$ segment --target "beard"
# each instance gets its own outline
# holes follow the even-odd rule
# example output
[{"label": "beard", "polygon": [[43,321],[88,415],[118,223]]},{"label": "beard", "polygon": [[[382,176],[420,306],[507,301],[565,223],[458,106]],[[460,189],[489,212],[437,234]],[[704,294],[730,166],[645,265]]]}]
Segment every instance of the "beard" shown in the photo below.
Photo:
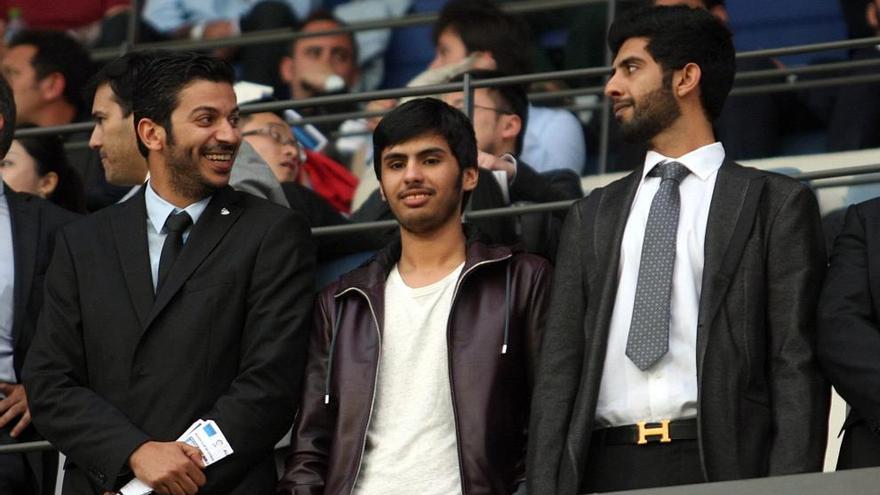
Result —
[{"label": "beard", "polygon": [[638,102],[631,100],[633,116],[629,121],[619,121],[621,137],[629,143],[640,144],[647,143],[662,131],[672,125],[681,114],[680,109],[670,87],[663,86],[642,96]]},{"label": "beard", "polygon": [[[456,185],[455,190],[431,209],[421,209],[410,211],[408,215],[402,215],[392,209],[394,215],[403,229],[414,234],[426,234],[438,229],[452,219],[460,217],[462,204],[461,203],[461,193],[463,176],[459,175]],[[420,189],[425,187],[421,185]]]},{"label": "beard", "polygon": [[198,164],[199,157],[209,153],[235,152],[235,147],[231,145],[221,144],[211,147],[201,147],[194,157],[192,148],[184,149],[177,146],[169,134],[168,145],[168,153],[166,160],[169,172],[170,185],[172,189],[183,197],[198,201],[215,193],[219,188],[206,179],[203,175]]}]

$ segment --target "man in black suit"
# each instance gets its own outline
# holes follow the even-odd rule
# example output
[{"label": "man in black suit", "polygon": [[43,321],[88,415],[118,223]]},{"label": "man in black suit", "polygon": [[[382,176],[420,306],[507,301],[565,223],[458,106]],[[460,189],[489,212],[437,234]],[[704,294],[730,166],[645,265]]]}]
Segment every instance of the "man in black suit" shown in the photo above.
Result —
[{"label": "man in black suit", "polygon": [[[0,445],[36,439],[36,430],[30,426],[31,418],[26,392],[20,381],[22,365],[34,335],[37,319],[43,298],[43,281],[52,250],[55,231],[77,215],[31,195],[16,192],[0,181],[0,400]],[[57,457],[54,452],[11,454],[0,456],[0,493],[52,493]],[[13,139],[16,116],[16,110],[11,89],[4,79],[0,77],[0,156],[5,156]]]},{"label": "man in black suit", "polygon": [[628,176],[594,192],[571,208],[562,231],[551,305],[533,397],[528,474],[530,493],[571,494],[766,476],[820,470],[824,452],[829,394],[815,357],[815,306],[825,263],[819,211],[814,195],[802,184],[779,175],[746,168],[725,159],[723,146],[714,139],[711,122],[720,112],[734,77],[734,52],[729,31],[705,10],[682,7],[655,7],[627,13],[613,24],[607,39],[616,56],[606,90],[625,136],[650,144],[643,164]]},{"label": "man in black suit", "polygon": [[880,239],[880,199],[873,199],[850,207],[847,211],[844,225],[834,244],[829,271],[824,284],[819,303],[819,357],[824,370],[837,390],[852,408],[844,424],[845,432],[838,459],[837,469],[846,469],[880,466],[880,339],[880,267],[877,263],[878,243]]},{"label": "man in black suit", "polygon": [[[116,491],[135,476],[160,494],[247,494],[272,492],[275,480],[273,447],[291,424],[299,393],[313,284],[314,253],[305,220],[289,210],[227,187],[232,164],[241,139],[231,66],[210,57],[186,52],[155,56],[136,84],[133,103],[139,148],[150,168],[150,181],[130,200],[103,210],[60,232],[47,280],[46,302],[24,374],[35,422],[41,433],[70,458],[64,476],[64,493],[83,494]],[[214,420],[233,450],[233,454],[205,469],[196,448],[175,440],[197,419]]]}]

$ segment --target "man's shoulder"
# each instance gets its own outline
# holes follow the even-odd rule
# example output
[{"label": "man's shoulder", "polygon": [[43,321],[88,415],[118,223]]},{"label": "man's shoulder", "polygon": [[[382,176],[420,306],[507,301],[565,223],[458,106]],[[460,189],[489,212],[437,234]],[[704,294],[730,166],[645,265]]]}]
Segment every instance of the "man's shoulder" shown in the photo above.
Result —
[{"label": "man's shoulder", "polygon": [[71,222],[82,216],[80,214],[67,210],[45,199],[30,194],[11,191],[7,191],[10,201],[8,201],[10,209],[14,214],[19,210],[23,210],[27,209],[38,212],[42,217],[42,228],[46,229],[53,230],[64,224]]}]

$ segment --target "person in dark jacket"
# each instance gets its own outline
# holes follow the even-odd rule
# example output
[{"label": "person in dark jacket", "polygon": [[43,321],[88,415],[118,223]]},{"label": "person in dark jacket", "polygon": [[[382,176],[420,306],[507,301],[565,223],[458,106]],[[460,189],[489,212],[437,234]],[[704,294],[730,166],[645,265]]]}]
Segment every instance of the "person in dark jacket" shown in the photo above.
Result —
[{"label": "person in dark jacket", "polygon": [[543,325],[551,274],[547,260],[470,238],[460,219],[463,203],[478,182],[477,151],[473,127],[463,114],[437,99],[417,99],[400,106],[385,117],[374,132],[375,168],[382,194],[400,224],[400,240],[322,292],[317,307],[301,410],[295,426],[291,450],[279,488],[281,493],[380,493],[493,494],[514,492],[524,480],[524,458],[532,377]]}]

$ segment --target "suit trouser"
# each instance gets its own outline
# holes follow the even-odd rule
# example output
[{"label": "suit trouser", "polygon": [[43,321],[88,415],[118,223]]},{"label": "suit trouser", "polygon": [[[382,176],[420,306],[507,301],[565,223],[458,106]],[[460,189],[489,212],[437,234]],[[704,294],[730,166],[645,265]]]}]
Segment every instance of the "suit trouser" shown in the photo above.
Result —
[{"label": "suit trouser", "polygon": [[838,459],[837,470],[880,466],[880,436],[872,431],[864,421],[858,421],[846,427]]},{"label": "suit trouser", "polygon": [[698,442],[694,440],[675,440],[669,443],[649,443],[645,445],[605,445],[600,435],[593,435],[588,454],[584,480],[580,491],[586,493],[648,488],[698,483],[705,481],[701,469]]}]

